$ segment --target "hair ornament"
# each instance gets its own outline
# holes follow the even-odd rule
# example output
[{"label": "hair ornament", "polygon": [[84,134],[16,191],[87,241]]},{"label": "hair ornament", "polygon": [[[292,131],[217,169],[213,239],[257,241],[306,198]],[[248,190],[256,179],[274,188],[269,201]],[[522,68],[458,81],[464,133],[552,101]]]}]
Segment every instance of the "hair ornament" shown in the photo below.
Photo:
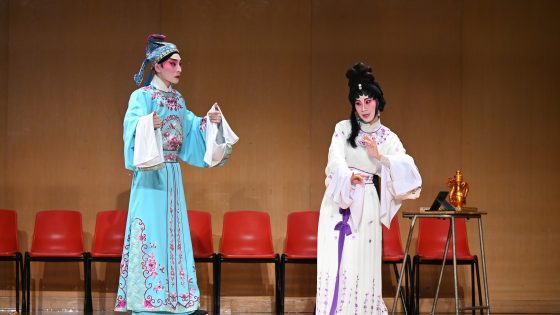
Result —
[{"label": "hair ornament", "polygon": [[362,90],[362,84],[360,84],[362,83],[358,84],[358,89],[361,90]]}]

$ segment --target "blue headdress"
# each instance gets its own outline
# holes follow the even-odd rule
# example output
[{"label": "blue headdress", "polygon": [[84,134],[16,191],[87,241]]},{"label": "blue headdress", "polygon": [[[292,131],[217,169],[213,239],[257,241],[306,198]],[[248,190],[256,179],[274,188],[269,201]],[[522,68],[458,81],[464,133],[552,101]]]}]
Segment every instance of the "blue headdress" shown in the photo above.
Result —
[{"label": "blue headdress", "polygon": [[[149,62],[154,66],[158,63],[165,57],[172,54],[179,52],[175,44],[164,42],[166,35],[152,34],[148,36],[146,50],[146,57],[144,60],[138,73],[134,75],[134,80],[137,86],[140,86],[143,80],[144,71],[148,62]],[[145,83],[145,86],[149,85],[154,71],[152,67]]]}]

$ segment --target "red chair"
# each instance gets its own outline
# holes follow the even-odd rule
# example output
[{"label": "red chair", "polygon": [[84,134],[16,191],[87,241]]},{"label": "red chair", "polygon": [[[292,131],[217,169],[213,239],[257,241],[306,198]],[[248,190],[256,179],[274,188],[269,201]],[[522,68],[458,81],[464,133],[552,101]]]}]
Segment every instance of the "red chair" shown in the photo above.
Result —
[{"label": "red chair", "polygon": [[284,314],[285,286],[285,263],[308,264],[317,264],[317,240],[319,216],[319,211],[305,211],[290,213],[287,218],[287,229],[283,254],[281,255],[280,266],[280,277],[278,307],[280,314]]},{"label": "red chair", "polygon": [[[91,252],[88,253],[86,263],[88,270],[91,270],[92,262],[114,262],[119,263],[121,262],[128,211],[120,210],[99,211],[96,216],[96,223]],[[91,272],[88,275],[90,279],[86,282],[91,286],[87,288],[88,296],[86,297],[87,311],[93,311],[92,294],[91,285]]]},{"label": "red chair", "polygon": [[[447,238],[450,232],[450,220],[446,220],[434,218],[421,218],[419,221],[419,230],[416,254],[413,260],[413,270],[412,274],[413,282],[412,286],[415,290],[415,312],[419,314],[420,264],[441,265],[444,258],[444,252]],[[478,287],[478,294],[480,306],[482,303],[478,259],[476,255],[471,255],[468,244],[465,219],[459,218],[455,220],[456,258],[458,265],[471,265],[471,287],[472,305],[475,306],[475,294],[474,271],[476,265],[476,275]],[[446,264],[453,264],[453,259],[452,244],[450,239],[449,246],[446,257]],[[476,310],[472,310],[473,315]]]},{"label": "red chair", "polygon": [[16,280],[15,284],[16,290],[16,311],[19,312],[20,308],[20,304],[19,300],[20,294],[20,282],[23,287],[23,262],[22,255],[19,251],[19,247],[17,223],[17,211],[0,209],[0,261],[14,261],[16,266]]},{"label": "red chair", "polygon": [[275,263],[276,302],[278,307],[279,287],[279,255],[274,252],[269,214],[265,212],[249,211],[231,211],[224,214],[221,244],[221,251],[218,255],[216,272],[216,279],[215,283],[218,295],[216,299],[218,302],[215,314],[220,314],[220,305],[219,305],[221,281],[221,264],[225,262],[236,263]]},{"label": "red chair", "polygon": [[84,309],[88,310],[87,302],[90,274],[89,270],[86,263],[87,255],[84,251],[84,245],[81,213],[77,211],[61,210],[40,211],[36,216],[31,251],[25,253],[25,264],[24,275],[26,290],[26,305],[23,310],[31,313],[30,304],[30,295],[31,261],[54,262],[59,262],[82,261],[84,264],[84,280],[85,296]]},{"label": "red chair", "polygon": [[[384,264],[391,264],[393,267],[397,282],[399,278],[399,272],[396,264],[402,263],[405,257],[402,245],[398,216],[395,215],[391,222],[389,229],[382,225],[382,242],[383,258],[382,260]],[[410,309],[409,279],[410,269],[410,256],[406,255],[405,280],[405,292],[400,286],[399,292],[405,314],[407,314]]]},{"label": "red chair", "polygon": [[[192,210],[187,210],[188,216],[191,240],[195,262],[205,262],[212,263],[213,269],[213,276],[216,277],[217,271],[217,255],[214,251],[213,246],[213,240],[212,227],[211,214],[207,212]],[[214,314],[219,314],[216,308],[219,303],[220,302],[215,300],[220,296],[217,290],[216,280],[214,278],[213,297]]]}]

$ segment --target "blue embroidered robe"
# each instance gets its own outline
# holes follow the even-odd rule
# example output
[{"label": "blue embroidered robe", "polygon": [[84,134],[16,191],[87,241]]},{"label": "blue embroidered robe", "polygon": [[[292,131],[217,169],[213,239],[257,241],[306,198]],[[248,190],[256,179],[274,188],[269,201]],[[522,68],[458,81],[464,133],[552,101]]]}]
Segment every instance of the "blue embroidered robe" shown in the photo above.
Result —
[{"label": "blue embroidered robe", "polygon": [[[124,155],[126,168],[134,171],[131,190],[126,231],[115,310],[120,311],[147,312],[162,312],[190,314],[199,308],[200,293],[198,288],[189,229],[186,204],[179,160],[198,167],[208,167],[203,158],[206,150],[205,135],[206,119],[196,116],[186,108],[186,104],[180,93],[174,90],[164,92],[151,85],[132,92],[124,121]],[[155,111],[162,120],[162,138],[165,162],[162,168],[149,171],[136,169],[133,165],[135,135],[138,119]]]}]

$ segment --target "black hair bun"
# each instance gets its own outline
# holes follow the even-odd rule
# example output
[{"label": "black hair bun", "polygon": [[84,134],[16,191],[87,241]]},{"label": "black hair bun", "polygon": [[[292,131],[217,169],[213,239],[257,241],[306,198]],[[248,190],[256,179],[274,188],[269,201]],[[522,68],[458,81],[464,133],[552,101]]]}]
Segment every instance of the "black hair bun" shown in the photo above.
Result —
[{"label": "black hair bun", "polygon": [[355,87],[358,83],[367,84],[374,84],[375,80],[374,76],[373,76],[371,67],[368,66],[361,62],[356,64],[351,68],[346,71],[346,77],[348,80],[348,86],[351,88]]},{"label": "black hair bun", "polygon": [[365,95],[374,97],[378,101],[377,108],[378,111],[383,111],[386,102],[385,101],[381,87],[375,80],[371,67],[370,67],[360,61],[351,68],[347,70],[346,75],[348,81],[349,93],[348,98],[351,105],[353,106],[356,99],[361,95]]}]

